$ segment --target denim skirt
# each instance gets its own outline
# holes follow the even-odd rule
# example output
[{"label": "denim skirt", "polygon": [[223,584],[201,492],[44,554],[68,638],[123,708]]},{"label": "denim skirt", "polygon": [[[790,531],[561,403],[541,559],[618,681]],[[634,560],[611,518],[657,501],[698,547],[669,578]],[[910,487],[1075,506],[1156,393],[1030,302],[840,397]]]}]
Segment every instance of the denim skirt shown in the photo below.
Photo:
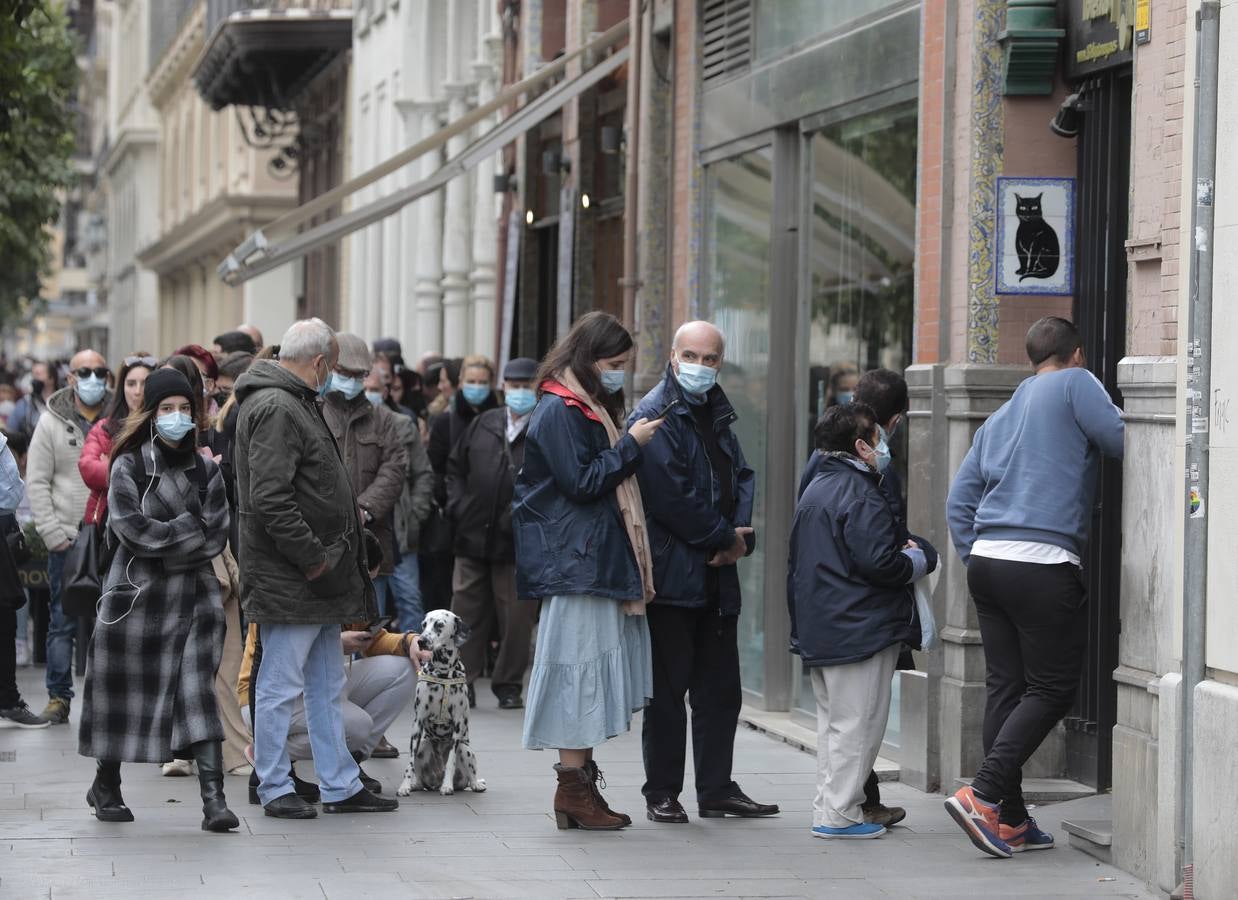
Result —
[{"label": "denim skirt", "polygon": [[652,697],[652,662],[650,636],[646,617],[625,615],[621,601],[595,596],[554,596],[544,603],[540,619],[533,667],[527,692],[522,745],[527,749],[587,749],[629,730],[632,714],[644,708]]}]

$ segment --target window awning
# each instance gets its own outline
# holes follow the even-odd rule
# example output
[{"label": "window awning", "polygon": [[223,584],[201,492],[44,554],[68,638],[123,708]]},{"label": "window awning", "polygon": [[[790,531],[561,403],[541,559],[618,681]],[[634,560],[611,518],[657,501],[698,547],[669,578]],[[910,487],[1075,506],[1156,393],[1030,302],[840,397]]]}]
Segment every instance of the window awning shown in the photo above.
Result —
[{"label": "window awning", "polygon": [[630,56],[627,46],[601,59],[575,77],[560,82],[529,101],[426,178],[371,203],[298,233],[297,228],[352,194],[399,169],[428,152],[446,144],[452,138],[561,73],[568,64],[590,53],[596,55],[626,37],[629,23],[625,20],[570,54],[560,57],[529,77],[501,91],[495,98],[366,172],[300,206],[252,234],[219,264],[216,271],[225,282],[235,285],[286,264],[381,219],[445,185],[450,179],[462,175],[624,65]]}]

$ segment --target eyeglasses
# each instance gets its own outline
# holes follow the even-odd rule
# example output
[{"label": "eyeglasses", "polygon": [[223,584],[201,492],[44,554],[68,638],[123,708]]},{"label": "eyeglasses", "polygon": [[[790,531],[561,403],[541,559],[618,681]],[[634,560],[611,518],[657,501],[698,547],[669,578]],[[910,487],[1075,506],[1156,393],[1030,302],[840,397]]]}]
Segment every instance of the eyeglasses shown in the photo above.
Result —
[{"label": "eyeglasses", "polygon": [[102,380],[106,380],[110,374],[110,370],[104,366],[91,368],[89,367],[81,367],[73,371],[79,379],[86,379],[93,375]]},{"label": "eyeglasses", "polygon": [[153,369],[158,367],[158,361],[155,357],[149,356],[129,356],[124,359],[123,364],[127,367],[138,365]]}]

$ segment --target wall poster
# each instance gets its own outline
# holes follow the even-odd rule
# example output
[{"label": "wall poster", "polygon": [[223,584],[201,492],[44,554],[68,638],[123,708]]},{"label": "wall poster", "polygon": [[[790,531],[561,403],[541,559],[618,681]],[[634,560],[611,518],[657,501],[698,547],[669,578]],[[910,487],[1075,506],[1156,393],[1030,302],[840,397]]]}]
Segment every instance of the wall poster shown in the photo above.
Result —
[{"label": "wall poster", "polygon": [[1075,197],[1075,178],[998,177],[997,182],[997,220],[996,224],[997,256],[995,293],[1001,295],[1069,295],[1073,293]]}]

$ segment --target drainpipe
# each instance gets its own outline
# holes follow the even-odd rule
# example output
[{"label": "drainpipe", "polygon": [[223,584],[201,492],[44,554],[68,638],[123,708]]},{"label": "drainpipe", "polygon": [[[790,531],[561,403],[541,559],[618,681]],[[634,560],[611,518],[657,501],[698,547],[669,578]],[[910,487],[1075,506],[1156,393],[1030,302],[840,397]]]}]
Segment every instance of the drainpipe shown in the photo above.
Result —
[{"label": "drainpipe", "polygon": [[[622,317],[624,327],[635,335],[635,313],[637,292],[639,288],[637,246],[638,234],[639,136],[643,29],[642,0],[630,0],[629,23],[629,38],[631,49],[628,78],[625,188],[624,207],[624,250],[622,287],[623,291]],[[630,398],[636,353],[633,353],[633,365],[629,365],[626,395]]]},{"label": "drainpipe", "polygon": [[1196,18],[1197,38],[1197,71],[1195,83],[1195,131],[1193,149],[1195,200],[1192,225],[1193,247],[1191,270],[1186,385],[1186,468],[1188,495],[1184,532],[1183,661],[1179,805],[1179,838],[1182,849],[1184,897],[1188,900],[1193,896],[1194,836],[1193,772],[1195,768],[1193,731],[1195,717],[1194,688],[1206,678],[1206,640],[1208,520],[1206,504],[1209,486],[1209,427],[1211,415],[1211,344],[1213,289],[1213,236],[1216,157],[1220,3],[1216,0],[1203,0]]}]

